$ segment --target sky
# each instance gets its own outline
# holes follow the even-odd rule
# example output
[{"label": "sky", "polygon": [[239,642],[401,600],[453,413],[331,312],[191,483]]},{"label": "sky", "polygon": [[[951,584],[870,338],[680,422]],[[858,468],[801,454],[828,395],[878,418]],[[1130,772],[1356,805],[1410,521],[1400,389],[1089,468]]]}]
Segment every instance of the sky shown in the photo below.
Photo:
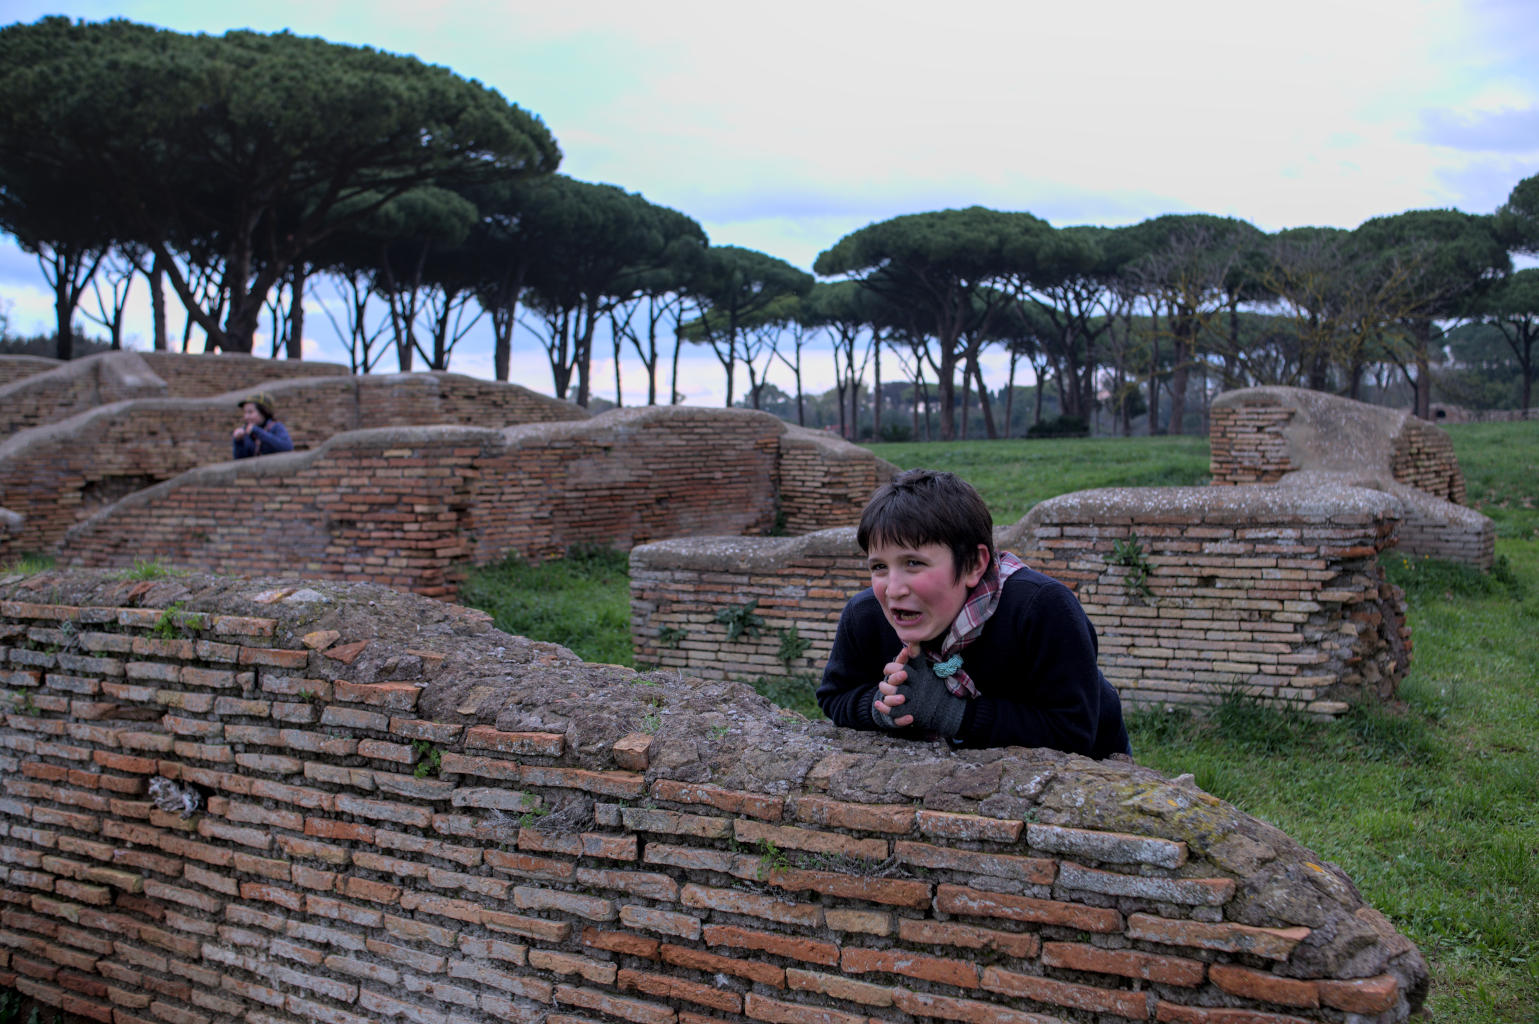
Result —
[{"label": "sky", "polygon": [[[904,214],[974,205],[1031,212],[1055,225],[1123,225],[1167,213],[1200,212],[1243,218],[1268,231],[1303,225],[1354,226],[1372,217],[1432,206],[1490,213],[1539,165],[1539,23],[1532,0],[1301,0],[1285,5],[1183,0],[1108,0],[1071,4],[1034,0],[698,2],[691,0],[531,2],[272,0],[259,4],[181,0],[122,0],[118,3],[0,0],[0,25],[57,13],[88,20],[122,17],[179,31],[283,30],[415,56],[486,84],[544,120],[563,148],[562,172],[582,180],[615,184],[696,218],[714,243],[756,248],[809,270],[817,254],[864,225]],[[0,310],[8,310],[13,332],[52,330],[51,303],[34,259],[0,239]],[[724,383],[716,359],[698,349],[686,363],[688,401],[719,405]],[[516,337],[514,379],[549,394],[549,371],[533,338]],[[346,362],[317,300],[306,327],[307,357]],[[450,368],[490,377],[490,350],[471,338]],[[150,324],[140,302],[129,330],[145,348]],[[809,373],[809,391],[832,386],[831,365]],[[641,383],[639,368],[624,366],[628,404]],[[612,366],[595,365],[595,382],[613,380]]]}]

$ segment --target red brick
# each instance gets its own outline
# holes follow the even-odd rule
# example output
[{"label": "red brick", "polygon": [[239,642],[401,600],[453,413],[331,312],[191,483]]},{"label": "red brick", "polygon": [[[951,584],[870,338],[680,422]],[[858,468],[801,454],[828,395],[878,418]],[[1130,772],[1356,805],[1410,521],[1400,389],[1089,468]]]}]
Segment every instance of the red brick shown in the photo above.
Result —
[{"label": "red brick", "polygon": [[1156,1002],[1154,1020],[1163,1024],[1310,1024],[1304,1019],[1289,1015],[1237,1008],[1209,1008],[1178,1005],[1161,1000]]},{"label": "red brick", "polygon": [[659,954],[660,944],[658,940],[625,932],[602,930],[587,926],[582,933],[583,944],[594,948],[656,960]]},{"label": "red brick", "polygon": [[707,785],[686,783],[659,778],[652,786],[652,795],[658,799],[681,803],[709,805],[730,813],[743,814],[763,820],[778,821],[782,819],[785,802],[783,798],[730,790]]},{"label": "red brick", "polygon": [[476,726],[466,730],[464,744],[467,749],[485,749],[507,754],[560,757],[565,750],[565,736],[557,733],[519,732],[504,732],[488,726]]},{"label": "red brick", "polygon": [[1113,1014],[1137,1020],[1147,1019],[1149,1011],[1149,996],[1145,993],[1071,983],[989,967],[982,973],[982,988],[988,991],[1076,1009]]},{"label": "red brick", "polygon": [[744,1012],[755,1019],[775,1024],[868,1024],[867,1018],[861,1015],[806,1004],[783,1002],[750,991],[745,998]]},{"label": "red brick", "polygon": [[935,909],[948,914],[1002,918],[1041,924],[1052,924],[1099,933],[1115,933],[1123,930],[1122,914],[1112,909],[1090,907],[1079,904],[986,892],[965,887],[945,884],[938,887]]},{"label": "red brick", "polygon": [[897,906],[917,908],[928,907],[931,901],[931,889],[927,882],[900,879],[854,876],[831,872],[792,869],[788,870],[771,870],[766,881],[773,885],[794,891],[809,890],[846,899],[855,899]]},{"label": "red brick", "polygon": [[916,809],[910,805],[869,805],[844,802],[827,798],[803,796],[795,800],[794,812],[797,820],[858,831],[903,834],[913,831],[916,820]]},{"label": "red brick", "polygon": [[1027,959],[1036,957],[1041,949],[1041,940],[1036,934],[1009,932],[950,922],[938,922],[920,919],[904,918],[899,920],[899,937],[904,941],[927,945],[950,945],[987,952],[999,952],[1016,958]]},{"label": "red brick", "polygon": [[1061,1018],[1006,1008],[993,1003],[921,992],[912,992],[900,987],[894,989],[894,1004],[899,1010],[919,1017],[936,1018],[968,1024],[1064,1024]]},{"label": "red brick", "polygon": [[782,968],[755,960],[743,960],[719,955],[690,947],[679,946],[664,943],[659,951],[662,960],[667,963],[708,973],[724,973],[743,977],[756,982],[783,989],[786,985],[786,971]]},{"label": "red brick", "polygon": [[979,982],[978,969],[971,964],[956,960],[927,956],[900,949],[879,950],[845,947],[841,952],[840,967],[844,972],[857,974],[875,972],[892,973],[923,980],[965,988],[975,988]]},{"label": "red brick", "polygon": [[742,999],[736,992],[678,978],[627,969],[623,969],[618,972],[617,984],[622,991],[635,991],[658,998],[683,1000],[726,1012],[736,1013],[742,1009]]},{"label": "red brick", "polygon": [[947,869],[1014,879],[1030,884],[1051,885],[1055,878],[1056,862],[1050,859],[980,852],[899,840],[895,845],[894,852],[900,862],[935,869]]},{"label": "red brick", "polygon": [[635,1024],[675,1024],[676,1017],[672,1008],[666,1006],[634,999],[618,997],[603,991],[576,986],[556,985],[553,996],[558,1004],[571,1005],[607,1014]]},{"label": "red brick", "polygon": [[1316,982],[1282,977],[1229,964],[1214,964],[1209,969],[1209,977],[1213,984],[1228,994],[1280,1005],[1313,1008],[1320,1006],[1319,993]]},{"label": "red brick", "polygon": [[1145,914],[1129,915],[1126,931],[1129,937],[1174,946],[1185,946],[1229,952],[1243,952],[1279,961],[1288,959],[1295,947],[1310,935],[1310,929],[1303,927],[1277,929],[1256,927],[1231,923],[1213,923],[1167,919]]},{"label": "red brick", "polygon": [[1201,985],[1205,976],[1205,965],[1201,961],[1185,958],[1159,955],[1132,950],[1109,950],[1086,944],[1049,941],[1042,946],[1042,963],[1047,966],[1090,972],[1116,975],[1164,984],[1188,987]]},{"label": "red brick", "polygon": [[975,815],[921,810],[916,813],[919,832],[927,835],[962,841],[989,841],[1013,843],[1018,840],[1026,824],[1019,820],[1005,820]]},{"label": "red brick", "polygon": [[1384,974],[1372,978],[1348,980],[1320,980],[1318,986],[1321,1000],[1325,1005],[1352,1013],[1373,1014],[1386,1012],[1395,1006],[1399,995],[1399,983],[1393,975]]},{"label": "red brick", "polygon": [[839,948],[828,942],[723,925],[709,925],[703,928],[703,938],[707,945],[749,949],[832,967],[839,964]]}]

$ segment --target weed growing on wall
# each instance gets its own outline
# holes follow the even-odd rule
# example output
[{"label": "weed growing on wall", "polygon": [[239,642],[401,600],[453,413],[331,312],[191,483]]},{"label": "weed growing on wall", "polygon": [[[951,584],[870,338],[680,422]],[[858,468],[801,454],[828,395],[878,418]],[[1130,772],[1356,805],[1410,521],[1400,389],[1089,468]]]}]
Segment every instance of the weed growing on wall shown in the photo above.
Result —
[{"label": "weed growing on wall", "polygon": [[751,638],[756,638],[764,625],[764,619],[756,613],[757,598],[753,598],[740,607],[727,607],[719,609],[713,620],[726,626],[726,641],[734,641],[745,635]]},{"label": "weed growing on wall", "polygon": [[796,625],[792,624],[789,628],[778,631],[780,638],[780,645],[776,656],[789,672],[798,660],[802,658],[806,652],[811,646],[811,642],[800,636]]},{"label": "weed growing on wall", "polygon": [[441,769],[443,753],[441,748],[429,741],[420,739],[412,741],[412,749],[419,759],[413,769],[413,774],[415,778],[437,777]]},{"label": "weed growing on wall", "polygon": [[1148,582],[1152,567],[1147,560],[1144,551],[1136,533],[1132,533],[1124,540],[1114,541],[1112,554],[1107,559],[1108,564],[1123,566],[1129,570],[1125,577],[1124,584],[1128,591],[1146,601],[1152,599],[1153,594]]}]

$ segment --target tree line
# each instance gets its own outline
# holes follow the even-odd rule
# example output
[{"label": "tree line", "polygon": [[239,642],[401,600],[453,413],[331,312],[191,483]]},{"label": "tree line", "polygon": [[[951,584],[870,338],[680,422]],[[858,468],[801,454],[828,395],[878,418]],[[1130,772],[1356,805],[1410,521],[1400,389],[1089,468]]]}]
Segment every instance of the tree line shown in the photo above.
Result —
[{"label": "tree line", "polygon": [[[1086,421],[1095,408],[1182,431],[1195,378],[1221,385],[1294,384],[1360,396],[1366,377],[1390,367],[1405,379],[1420,415],[1430,411],[1432,367],[1455,351],[1453,327],[1481,327],[1485,355],[1501,337],[1529,406],[1539,317],[1539,270],[1512,271],[1510,253],[1539,251],[1539,176],[1521,181],[1493,215],[1427,209],[1372,219],[1355,229],[1296,228],[1268,234],[1241,220],[1200,214],[1166,215],[1126,227],[1055,227],[1028,213],[975,208],[902,215],[852,232],[819,255],[810,274],[764,252],[711,244],[695,219],[612,185],[585,183],[557,173],[562,153],[543,121],[480,84],[411,58],[287,34],[184,35],[122,20],[92,23],[53,17],[0,29],[0,228],[36,257],[55,299],[58,357],[74,355],[77,314],[100,323],[119,346],[131,286],[148,282],[157,350],[175,346],[166,329],[167,291],[186,309],[182,348],[201,330],[206,351],[251,352],[263,320],[271,324],[272,355],[299,358],[307,295],[318,299],[360,374],[393,355],[396,369],[444,369],[474,323],[490,322],[496,379],[507,380],[516,326],[543,348],[556,396],[587,406],[601,385],[592,380],[595,347],[608,345],[618,377],[622,353],[641,360],[651,403],[676,401],[679,348],[706,345],[724,370],[730,405],[742,371],[747,403],[757,408],[777,366],[794,381],[797,418],[803,418],[803,361],[815,349],[832,353],[841,426],[850,435],[866,408],[881,436],[883,397],[901,379],[919,437],[919,412],[947,440],[973,409],[988,436],[999,436],[993,402],[1014,400],[1017,366],[1033,372],[1038,420],[1045,388],[1065,421]],[[1007,356],[1009,381],[990,390],[979,359],[991,349]]]}]

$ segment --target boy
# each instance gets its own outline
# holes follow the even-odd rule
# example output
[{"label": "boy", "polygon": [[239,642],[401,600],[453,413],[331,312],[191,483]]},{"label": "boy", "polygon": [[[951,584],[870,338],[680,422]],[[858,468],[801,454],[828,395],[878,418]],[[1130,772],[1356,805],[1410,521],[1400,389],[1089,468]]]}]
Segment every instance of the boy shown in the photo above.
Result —
[{"label": "boy", "polygon": [[232,433],[232,451],[234,460],[293,450],[293,443],[284,425],[273,418],[273,401],[266,392],[258,392],[241,400],[239,407],[242,413],[242,424]]},{"label": "boy", "polygon": [[992,519],[977,491],[952,473],[912,469],[899,474],[875,493],[862,515],[856,539],[867,556],[873,586],[852,598],[844,608],[817,697],[821,708],[838,726],[887,731],[910,738],[943,737],[954,746],[991,747],[1014,745],[1048,747],[1098,758],[1131,753],[1118,695],[1096,667],[1096,633],[1073,595],[1064,585],[1025,566],[1014,554],[994,552]]}]

